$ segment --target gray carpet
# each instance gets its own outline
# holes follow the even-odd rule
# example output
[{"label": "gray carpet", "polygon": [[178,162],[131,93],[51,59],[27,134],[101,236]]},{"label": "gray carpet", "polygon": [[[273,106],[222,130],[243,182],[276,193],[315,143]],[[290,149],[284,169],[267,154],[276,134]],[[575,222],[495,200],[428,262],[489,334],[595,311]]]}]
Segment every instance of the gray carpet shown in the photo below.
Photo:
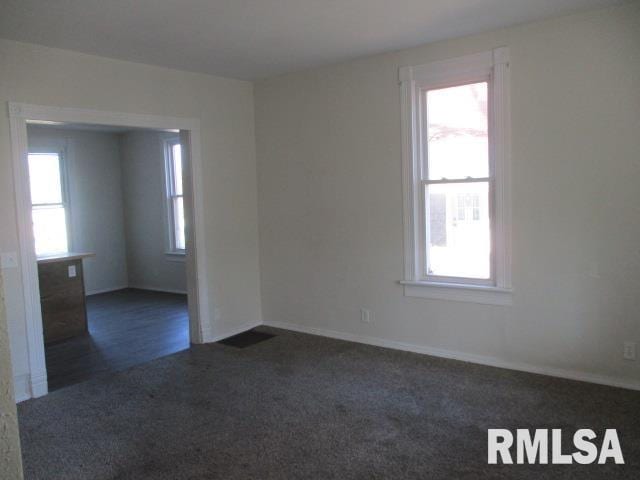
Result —
[{"label": "gray carpet", "polygon": [[[262,328],[278,336],[243,349],[217,344],[200,346],[117,373],[113,373],[57,391],[45,397],[20,404],[19,414],[26,479],[401,479],[602,478],[640,478],[640,393],[516,372],[283,331]],[[626,465],[550,466],[491,466],[486,464],[486,428],[525,428],[529,427],[575,429],[592,428],[601,435],[604,428],[618,428]]]}]

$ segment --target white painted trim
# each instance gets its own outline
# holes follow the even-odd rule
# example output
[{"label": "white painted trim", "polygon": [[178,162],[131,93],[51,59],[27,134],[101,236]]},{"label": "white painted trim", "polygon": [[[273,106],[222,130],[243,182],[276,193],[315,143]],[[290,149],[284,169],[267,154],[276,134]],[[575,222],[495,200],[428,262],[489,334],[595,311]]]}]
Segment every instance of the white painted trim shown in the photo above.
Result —
[{"label": "white painted trim", "polygon": [[409,297],[429,298],[436,300],[452,300],[462,302],[480,303],[486,305],[513,305],[513,291],[509,288],[501,288],[484,285],[469,285],[457,283],[419,282],[411,280],[401,280],[399,283],[404,286],[404,296]]},{"label": "white painted trim", "polygon": [[[40,383],[34,383],[34,378],[40,379],[47,376],[44,349],[44,344],[37,265],[33,232],[31,221],[31,201],[27,159],[28,149],[26,119],[20,116],[21,111],[20,106],[9,104],[10,124],[16,209],[21,273],[26,324],[26,334],[29,372],[29,395],[36,397],[35,392],[41,393],[42,389]],[[46,384],[44,394],[46,393]]]},{"label": "white painted trim", "polygon": [[168,293],[180,294],[187,295],[188,293],[187,291],[183,290],[166,288],[162,287],[157,287],[142,285],[129,285],[127,288],[142,290],[146,290],[150,291]]},{"label": "white painted trim", "polygon": [[165,252],[165,260],[171,262],[184,263],[186,260],[186,252],[179,252],[175,251],[177,252]]},{"label": "white painted trim", "polygon": [[225,339],[232,336],[239,334],[257,327],[264,324],[260,321],[256,321],[252,322],[248,322],[242,325],[227,332],[217,335],[212,338],[211,342],[217,342]]},{"label": "white painted trim", "polygon": [[264,325],[288,330],[342,340],[411,352],[494,367],[578,381],[634,390],[640,390],[640,380],[632,380],[573,370],[569,370],[509,361],[494,357],[473,354],[408,343],[337,331],[304,326],[282,322],[265,322]]},{"label": "white painted trim", "polygon": [[[404,257],[404,279],[406,296],[411,296],[504,305],[511,303],[503,291],[511,291],[511,196],[510,145],[509,50],[505,46],[490,51],[418,66],[400,67],[399,78],[401,85],[401,124],[402,142]],[[442,279],[428,279],[425,270],[424,226],[422,183],[423,178],[422,111],[424,106],[419,105],[422,91],[429,89],[475,81],[490,79],[491,91],[490,126],[492,151],[490,152],[491,164],[493,217],[492,230],[495,242],[493,265],[494,290],[470,290],[466,288],[443,290]],[[457,279],[456,283],[466,283],[461,279]]]},{"label": "white painted trim", "polygon": [[128,288],[128,285],[122,285],[118,286],[115,286],[107,288],[89,291],[85,291],[85,296],[97,295],[98,294],[107,293],[122,290]]},{"label": "white painted trim", "polygon": [[31,395],[34,399],[48,394],[48,383],[46,371],[36,376],[32,374],[30,377]]},{"label": "white painted trim", "polygon": [[16,403],[24,401],[31,398],[30,381],[28,373],[14,376],[14,394]]},{"label": "white painted trim", "polygon": [[37,267],[31,223],[31,209],[27,165],[27,121],[79,123],[147,128],[171,131],[179,130],[184,147],[189,181],[185,183],[185,198],[189,198],[186,208],[189,212],[187,235],[187,279],[189,294],[190,340],[194,344],[210,341],[215,337],[214,326],[209,311],[209,299],[205,229],[200,136],[200,120],[187,118],[150,115],[37,105],[8,102],[10,124],[20,262],[25,309],[26,332],[29,363],[31,395],[35,397],[47,394],[46,371]]},{"label": "white painted trim", "polygon": [[410,281],[399,281],[404,287],[404,295],[410,297],[414,297],[443,300],[449,300],[491,305],[501,305],[503,306],[512,305],[512,290],[490,286],[465,284]]},{"label": "white painted trim", "polygon": [[[215,335],[215,319],[210,315],[207,249],[205,238],[204,194],[200,132],[199,120],[193,128],[185,128],[181,127],[180,138],[183,149],[183,159],[191,159],[183,164],[183,183],[185,190],[185,222],[187,251],[186,256],[187,286],[188,297],[193,300],[188,303],[190,323],[190,343],[210,343]],[[205,319],[205,321],[192,321],[195,319]]]},{"label": "white painted trim", "polygon": [[492,51],[486,51],[461,57],[431,62],[427,64],[415,66],[408,66],[400,67],[399,72],[399,78],[400,82],[413,81],[421,83],[428,82],[431,84],[446,83],[450,83],[453,78],[464,78],[475,77],[480,73],[490,74],[494,61],[494,56]]},{"label": "white painted trim", "polygon": [[75,123],[116,126],[146,128],[170,131],[181,130],[195,130],[200,128],[198,119],[181,117],[151,115],[122,112],[116,112],[77,108],[61,107],[9,102],[10,115],[32,121],[48,122],[55,116],[55,122],[68,123]]}]

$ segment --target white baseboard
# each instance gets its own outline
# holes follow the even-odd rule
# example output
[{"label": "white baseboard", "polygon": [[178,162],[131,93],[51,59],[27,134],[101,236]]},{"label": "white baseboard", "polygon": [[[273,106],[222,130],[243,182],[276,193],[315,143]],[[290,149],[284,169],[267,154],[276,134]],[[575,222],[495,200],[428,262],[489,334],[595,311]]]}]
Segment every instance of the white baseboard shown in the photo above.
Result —
[{"label": "white baseboard", "polygon": [[95,290],[87,291],[85,293],[86,297],[87,296],[105,293],[121,290],[128,288],[128,285],[122,285],[120,286],[110,287],[108,288]]},{"label": "white baseboard", "polygon": [[41,372],[32,373],[30,378],[31,394],[32,398],[38,398],[48,394],[48,379],[46,370]]},{"label": "white baseboard", "polygon": [[31,398],[37,398],[46,395],[48,391],[47,377],[46,372],[35,375],[31,375],[27,373],[14,376],[14,393],[16,404]]},{"label": "white baseboard", "polygon": [[16,404],[31,398],[30,379],[28,374],[23,374],[14,376],[14,392]]},{"label": "white baseboard", "polygon": [[124,288],[154,291],[158,292],[169,293],[180,294],[187,295],[187,291],[180,290],[176,289],[164,288],[148,286],[140,285],[130,285]]},{"label": "white baseboard", "polygon": [[248,322],[238,327],[232,329],[224,333],[216,335],[210,336],[204,340],[204,343],[210,343],[217,342],[226,338],[233,336],[262,325],[262,322],[258,321]]},{"label": "white baseboard", "polygon": [[640,390],[640,381],[631,380],[572,370],[543,366],[538,366],[524,363],[508,361],[494,357],[479,355],[389,340],[374,337],[304,326],[282,322],[265,322],[264,325],[289,330],[359,343],[424,354],[439,357],[506,369],[514,370],[591,383],[634,390]]},{"label": "white baseboard", "polygon": [[88,291],[84,294],[87,296],[117,291],[129,288],[136,289],[154,291],[166,293],[185,294],[186,296],[187,291],[175,289],[154,287],[150,286],[126,285],[122,285],[103,289]]}]

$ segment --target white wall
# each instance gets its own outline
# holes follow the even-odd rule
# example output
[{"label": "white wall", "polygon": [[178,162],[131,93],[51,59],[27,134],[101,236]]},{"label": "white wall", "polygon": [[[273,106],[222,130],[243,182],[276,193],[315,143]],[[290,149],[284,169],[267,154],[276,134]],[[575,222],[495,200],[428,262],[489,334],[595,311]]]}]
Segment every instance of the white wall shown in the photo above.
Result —
[{"label": "white wall", "polygon": [[95,253],[94,257],[83,260],[85,287],[87,294],[122,288],[128,286],[123,207],[123,195],[120,160],[121,154],[120,149],[119,134],[35,126],[28,126],[29,151],[34,152],[65,151],[70,211],[70,247],[71,251]]},{"label": "white wall", "polygon": [[[640,209],[640,133],[640,3],[569,16],[260,81],[255,86],[263,319],[305,329],[319,329],[409,344],[416,348],[492,363],[640,385],[640,363],[622,360],[623,340],[640,341]],[[423,64],[508,45],[511,57],[513,172],[513,283],[515,291],[513,307],[501,307],[404,297],[398,281],[403,278],[403,248],[399,66]],[[370,325],[360,323],[360,307],[372,309],[374,317]]]},{"label": "white wall", "polygon": [[[208,298],[211,305],[211,318],[202,320],[213,326],[214,333],[221,335],[261,319],[259,281],[254,130],[252,84],[245,82],[110,59],[0,39],[0,104],[9,101],[146,114],[180,116],[200,119],[202,142],[204,201],[206,206],[204,234],[207,247]],[[5,106],[0,116],[0,252],[18,252],[18,245],[12,170],[8,112]],[[28,372],[23,296],[20,269],[6,269],[4,273],[7,303],[8,326],[11,340],[14,373],[19,378]]]},{"label": "white wall", "polygon": [[18,418],[15,404],[14,387],[12,377],[11,359],[9,354],[10,350],[10,345],[4,305],[5,301],[2,274],[0,270],[0,450],[2,454],[0,461],[0,478],[19,480],[23,478],[22,471]]},{"label": "white wall", "polygon": [[164,140],[179,135],[142,130],[124,133],[120,137],[121,144],[124,199],[128,272],[128,283],[130,287],[154,289],[186,293],[186,273],[184,257],[167,255],[168,248],[167,229],[166,194],[164,172]]}]

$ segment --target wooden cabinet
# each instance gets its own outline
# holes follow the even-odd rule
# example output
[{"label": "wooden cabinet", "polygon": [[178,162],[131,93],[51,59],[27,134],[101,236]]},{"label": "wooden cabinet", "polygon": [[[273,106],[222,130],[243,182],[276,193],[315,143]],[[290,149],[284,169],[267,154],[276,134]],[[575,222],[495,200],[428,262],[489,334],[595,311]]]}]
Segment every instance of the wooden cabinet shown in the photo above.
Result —
[{"label": "wooden cabinet", "polygon": [[45,343],[55,342],[88,333],[82,259],[87,254],[66,254],[58,257],[47,257],[38,261],[38,267],[44,338]]}]

